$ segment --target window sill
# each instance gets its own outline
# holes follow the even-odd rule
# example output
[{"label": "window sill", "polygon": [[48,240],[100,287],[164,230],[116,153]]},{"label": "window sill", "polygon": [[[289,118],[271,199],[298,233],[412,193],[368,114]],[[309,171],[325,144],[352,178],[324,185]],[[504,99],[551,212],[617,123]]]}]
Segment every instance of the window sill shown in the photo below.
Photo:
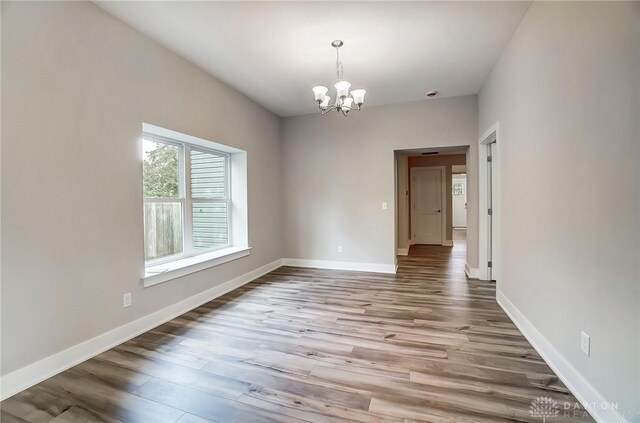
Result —
[{"label": "window sill", "polygon": [[247,256],[250,254],[251,247],[232,247],[200,255],[157,265],[145,268],[145,274],[141,280],[145,288],[192,273],[196,272]]}]

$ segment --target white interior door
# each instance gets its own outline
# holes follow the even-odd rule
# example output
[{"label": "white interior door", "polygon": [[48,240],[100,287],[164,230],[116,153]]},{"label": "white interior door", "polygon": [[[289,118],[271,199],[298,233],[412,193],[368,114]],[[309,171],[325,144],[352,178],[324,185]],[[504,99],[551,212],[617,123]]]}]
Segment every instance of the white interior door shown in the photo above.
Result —
[{"label": "white interior door", "polygon": [[453,199],[453,226],[456,228],[467,228],[467,200],[466,179],[466,175],[453,175],[452,185],[453,183],[453,191],[452,195]]},{"label": "white interior door", "polygon": [[441,168],[412,168],[412,172],[411,190],[412,194],[411,199],[412,204],[411,215],[413,241],[417,244],[436,244],[441,245],[443,242],[443,235],[442,230],[444,225],[443,218],[443,202],[442,187],[444,176]]}]

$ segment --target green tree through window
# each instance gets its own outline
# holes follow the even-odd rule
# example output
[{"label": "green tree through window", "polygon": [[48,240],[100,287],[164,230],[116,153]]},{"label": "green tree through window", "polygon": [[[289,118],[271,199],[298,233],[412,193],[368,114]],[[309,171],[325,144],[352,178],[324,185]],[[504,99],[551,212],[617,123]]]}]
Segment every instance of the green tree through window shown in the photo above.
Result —
[{"label": "green tree through window", "polygon": [[[144,196],[147,198],[173,198],[178,197],[178,147],[171,145],[145,141],[145,155],[143,163],[143,178]],[[152,149],[147,149],[147,145],[156,146]]]}]

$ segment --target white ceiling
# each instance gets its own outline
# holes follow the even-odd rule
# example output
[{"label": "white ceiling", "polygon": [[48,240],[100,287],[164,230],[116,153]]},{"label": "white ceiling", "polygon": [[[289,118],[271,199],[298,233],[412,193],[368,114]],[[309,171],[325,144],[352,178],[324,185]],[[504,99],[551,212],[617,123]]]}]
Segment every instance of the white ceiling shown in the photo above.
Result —
[{"label": "white ceiling", "polygon": [[342,39],[345,43],[341,51],[345,79],[351,82],[353,88],[365,88],[367,92],[366,105],[378,105],[425,99],[425,92],[434,89],[443,97],[476,94],[506,45],[531,2],[208,2],[96,1],[98,5],[225,82],[280,116],[289,116],[310,113],[316,111],[311,88],[315,85],[329,86],[334,98],[335,68],[335,49],[329,45],[333,39]]}]

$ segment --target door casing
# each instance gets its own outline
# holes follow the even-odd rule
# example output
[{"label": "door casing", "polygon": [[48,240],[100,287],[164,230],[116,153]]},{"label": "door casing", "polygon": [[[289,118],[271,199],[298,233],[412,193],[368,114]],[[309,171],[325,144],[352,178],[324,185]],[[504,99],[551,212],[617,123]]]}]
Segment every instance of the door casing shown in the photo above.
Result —
[{"label": "door casing", "polygon": [[[500,256],[500,236],[501,202],[500,163],[500,137],[499,122],[495,122],[479,139],[478,146],[479,172],[478,176],[479,188],[479,261],[478,266],[479,280],[494,280],[499,283],[501,265]],[[492,154],[492,182],[491,192],[488,184],[488,144],[492,144],[491,150]],[[492,200],[492,214],[490,223],[488,216],[488,203],[490,193]],[[490,259],[492,263],[492,267],[487,266]]]}]

